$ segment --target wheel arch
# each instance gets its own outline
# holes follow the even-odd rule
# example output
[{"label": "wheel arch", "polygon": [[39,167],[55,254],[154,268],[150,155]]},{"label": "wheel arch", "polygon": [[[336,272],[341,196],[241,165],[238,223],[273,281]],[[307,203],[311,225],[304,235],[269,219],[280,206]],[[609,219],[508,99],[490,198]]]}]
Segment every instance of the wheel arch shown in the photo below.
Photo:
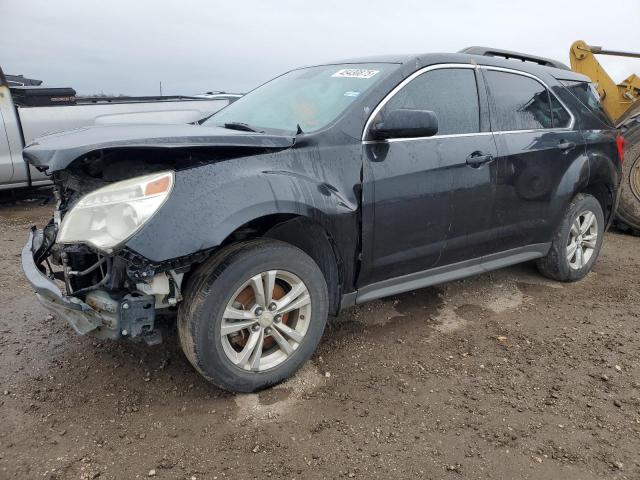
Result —
[{"label": "wheel arch", "polygon": [[588,180],[576,193],[582,193],[591,195],[597,199],[602,208],[605,219],[605,225],[609,226],[614,217],[618,199],[618,189],[620,178],[619,171],[614,164],[614,160],[600,154],[590,155],[589,164],[589,173]]},{"label": "wheel arch", "polygon": [[327,228],[318,218],[294,213],[284,213],[280,212],[263,215],[252,219],[234,229],[224,240],[221,244],[222,246],[255,238],[264,237],[282,241],[301,249],[314,260],[324,275],[327,285],[330,303],[329,311],[333,314],[338,314],[344,283],[344,275],[342,255],[333,237]]},{"label": "wheel arch", "polygon": [[619,182],[619,174],[613,159],[600,150],[594,150],[589,154],[582,155],[567,170],[558,185],[556,192],[558,200],[558,207],[554,208],[553,231],[557,229],[567,209],[574,198],[580,193],[592,195],[596,198],[602,207],[605,218],[605,225],[609,226],[613,218],[618,199],[617,191]]},{"label": "wheel arch", "polygon": [[583,188],[581,188],[579,193],[587,194],[596,198],[602,208],[605,219],[605,225],[609,225],[613,213],[615,210],[614,206],[615,200],[615,193],[608,187],[607,183],[601,181],[599,182],[591,182]]}]

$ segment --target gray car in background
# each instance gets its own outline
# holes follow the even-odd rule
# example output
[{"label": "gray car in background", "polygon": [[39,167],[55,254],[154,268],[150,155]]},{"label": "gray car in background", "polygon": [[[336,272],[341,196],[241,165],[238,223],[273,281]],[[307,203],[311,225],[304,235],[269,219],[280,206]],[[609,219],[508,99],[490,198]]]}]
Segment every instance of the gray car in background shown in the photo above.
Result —
[{"label": "gray car in background", "polygon": [[67,88],[50,88],[34,86],[10,87],[0,68],[0,190],[51,184],[49,177],[26,163],[22,156],[22,149],[39,137],[49,134],[94,125],[121,124],[183,124],[199,122],[236,100],[242,95],[221,93],[197,97],[168,96],[164,97],[114,97],[76,98],[74,89]]}]

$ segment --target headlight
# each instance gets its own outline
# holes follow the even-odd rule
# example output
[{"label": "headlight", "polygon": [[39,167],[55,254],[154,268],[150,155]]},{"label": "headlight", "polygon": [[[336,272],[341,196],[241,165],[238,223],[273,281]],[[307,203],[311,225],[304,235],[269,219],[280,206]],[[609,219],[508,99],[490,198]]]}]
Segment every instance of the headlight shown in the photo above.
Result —
[{"label": "headlight", "polygon": [[168,198],[174,183],[174,172],[163,172],[118,182],[96,190],[81,198],[63,219],[57,239],[58,243],[88,243],[102,250],[109,250],[122,243],[133,235],[149,220]]}]

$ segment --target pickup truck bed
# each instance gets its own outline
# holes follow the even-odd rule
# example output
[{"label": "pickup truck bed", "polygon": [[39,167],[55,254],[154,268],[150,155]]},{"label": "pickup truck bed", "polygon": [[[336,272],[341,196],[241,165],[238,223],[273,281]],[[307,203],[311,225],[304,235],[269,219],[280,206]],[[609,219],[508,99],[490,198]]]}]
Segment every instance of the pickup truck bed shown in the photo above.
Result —
[{"label": "pickup truck bed", "polygon": [[[41,87],[22,87],[14,99],[10,89],[0,69],[0,190],[45,185],[49,183],[48,177],[34,168],[27,165],[22,156],[22,149],[38,137],[49,134],[91,125],[118,124],[184,124],[196,122],[209,116],[241,96],[236,94],[221,94],[208,98],[180,97],[117,97],[76,99],[73,89],[41,89]],[[25,99],[28,93],[37,96],[47,90],[49,104],[42,105],[42,99],[38,99],[38,106],[31,106]]]}]

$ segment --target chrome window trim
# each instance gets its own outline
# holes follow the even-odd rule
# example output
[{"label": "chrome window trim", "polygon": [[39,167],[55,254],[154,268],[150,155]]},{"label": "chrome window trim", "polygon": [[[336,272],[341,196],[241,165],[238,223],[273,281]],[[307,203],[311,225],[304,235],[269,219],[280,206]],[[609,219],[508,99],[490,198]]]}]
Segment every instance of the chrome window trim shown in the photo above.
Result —
[{"label": "chrome window trim", "polygon": [[[479,65],[450,63],[451,64],[441,64],[428,66],[416,71],[402,81],[387,94],[374,109],[368,118],[362,133],[361,140],[363,144],[389,143],[422,140],[484,135],[498,134],[527,133],[557,131],[572,131],[575,124],[575,117],[573,113],[566,105],[551,89],[545,82],[535,75],[517,70],[502,67],[498,67]],[[528,77],[542,84],[549,93],[555,97],[565,110],[569,113],[571,120],[569,126],[565,127],[501,131],[480,132],[459,134],[435,135],[428,137],[404,137],[382,140],[372,140],[366,138],[371,124],[376,116],[385,105],[406,85],[419,76],[427,72],[444,68],[453,69],[463,68],[476,70],[479,69],[499,71]]]},{"label": "chrome window trim", "polygon": [[525,72],[502,67],[482,66],[479,68],[486,70],[500,71],[501,72],[514,74],[528,77],[542,84],[549,93],[549,94],[554,96],[570,116],[571,120],[569,126],[565,127],[558,127],[534,129],[522,130],[513,130],[505,131],[503,130],[493,132],[499,134],[526,132],[549,131],[553,130],[566,131],[572,130],[575,124],[575,117],[572,111],[567,106],[552,90],[542,79],[532,74]]},{"label": "chrome window trim", "polygon": [[489,135],[493,135],[494,132],[477,132],[475,133],[453,134],[439,135],[435,135],[428,137],[410,137],[394,138],[382,140],[363,140],[362,143],[365,144],[377,144],[383,142],[390,143],[410,141],[417,140],[427,140],[434,139],[434,140],[446,138],[465,137],[478,136]]},{"label": "chrome window trim", "polygon": [[[378,143],[380,141],[374,140],[367,140],[366,137],[372,122],[375,117],[380,111],[391,99],[396,94],[405,86],[419,76],[427,72],[435,70],[448,68],[453,69],[461,68],[466,69],[477,69],[478,65],[449,63],[447,64],[440,64],[424,67],[411,74],[390,91],[374,109],[368,118],[363,131],[361,139],[363,141],[374,142]],[[435,135],[430,137],[412,137],[393,139],[397,141],[402,140],[417,140],[429,138],[442,138],[446,135]],[[453,134],[446,136],[468,135],[470,134]],[[478,133],[473,133],[470,135],[475,135]]]}]

